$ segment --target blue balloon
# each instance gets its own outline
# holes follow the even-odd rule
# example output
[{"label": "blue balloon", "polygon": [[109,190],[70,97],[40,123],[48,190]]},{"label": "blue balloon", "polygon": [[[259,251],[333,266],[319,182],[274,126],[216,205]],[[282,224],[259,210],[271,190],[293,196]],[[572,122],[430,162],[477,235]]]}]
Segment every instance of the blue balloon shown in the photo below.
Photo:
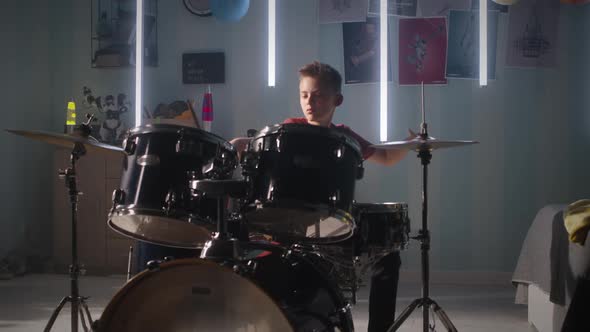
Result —
[{"label": "blue balloon", "polygon": [[210,0],[210,7],[213,15],[218,19],[222,21],[226,21],[235,22],[239,21],[247,12],[249,7],[250,0]]}]

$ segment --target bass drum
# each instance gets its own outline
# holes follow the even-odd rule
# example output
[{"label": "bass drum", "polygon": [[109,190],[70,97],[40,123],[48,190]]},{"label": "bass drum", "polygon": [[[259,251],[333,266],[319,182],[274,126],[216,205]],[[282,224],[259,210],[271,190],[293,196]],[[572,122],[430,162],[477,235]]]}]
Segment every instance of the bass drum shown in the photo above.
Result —
[{"label": "bass drum", "polygon": [[177,332],[192,331],[257,332],[292,331],[296,332],[311,331],[353,331],[352,317],[348,306],[331,281],[327,280],[303,255],[279,253],[283,251],[261,249],[258,258],[235,264],[226,261],[220,264],[201,259],[182,259],[160,264],[158,268],[144,271],[129,281],[115,296],[107,306],[95,327],[96,331],[159,332],[173,331]]}]

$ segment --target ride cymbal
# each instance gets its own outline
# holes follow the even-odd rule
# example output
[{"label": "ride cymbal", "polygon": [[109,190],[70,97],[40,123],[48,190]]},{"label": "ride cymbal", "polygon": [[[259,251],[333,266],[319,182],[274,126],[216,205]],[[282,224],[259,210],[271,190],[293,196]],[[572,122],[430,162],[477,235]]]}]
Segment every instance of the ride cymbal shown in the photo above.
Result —
[{"label": "ride cymbal", "polygon": [[384,149],[405,149],[409,150],[422,151],[426,150],[431,151],[437,149],[455,147],[480,143],[476,141],[458,140],[442,140],[429,136],[424,137],[420,135],[410,140],[395,141],[385,142],[378,144],[371,145],[372,147]]},{"label": "ride cymbal", "polygon": [[93,153],[119,153],[123,154],[124,150],[120,147],[114,146],[100,142],[91,136],[87,138],[82,137],[75,134],[71,135],[54,133],[45,131],[17,130],[11,129],[6,129],[8,132],[50,144],[59,147],[68,149],[72,148],[77,143],[83,145],[87,151],[91,151]]}]

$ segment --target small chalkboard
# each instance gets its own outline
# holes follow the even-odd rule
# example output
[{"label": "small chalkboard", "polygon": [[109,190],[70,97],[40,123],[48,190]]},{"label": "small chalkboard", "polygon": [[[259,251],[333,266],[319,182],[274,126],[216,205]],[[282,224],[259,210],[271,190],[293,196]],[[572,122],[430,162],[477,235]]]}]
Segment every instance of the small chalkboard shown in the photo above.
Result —
[{"label": "small chalkboard", "polygon": [[225,57],[223,52],[211,52],[209,53],[185,53],[182,57],[182,66],[183,84],[204,84],[225,83]]}]

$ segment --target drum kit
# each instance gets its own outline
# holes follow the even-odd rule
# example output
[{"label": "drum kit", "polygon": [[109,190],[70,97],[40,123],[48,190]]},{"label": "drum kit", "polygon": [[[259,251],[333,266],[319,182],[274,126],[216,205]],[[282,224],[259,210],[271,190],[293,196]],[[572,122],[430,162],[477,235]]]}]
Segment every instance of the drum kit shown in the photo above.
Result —
[{"label": "drum kit", "polygon": [[[70,301],[72,331],[77,332],[79,317],[85,331],[266,331],[354,331],[351,310],[360,281],[359,270],[366,271],[375,260],[406,247],[409,241],[410,226],[407,203],[358,203],[354,201],[355,182],[363,177],[363,161],[358,142],[343,132],[328,128],[297,124],[285,124],[266,127],[252,137],[247,149],[240,157],[232,145],[221,137],[195,128],[163,124],[148,124],[129,130],[121,148],[101,143],[89,136],[90,114],[87,122],[81,125],[70,135],[38,131],[7,130],[12,133],[71,150],[70,167],[59,174],[65,178],[71,205],[72,263],[70,267],[71,291],[56,308],[45,329],[50,331],[62,307]],[[80,272],[77,253],[77,211],[76,161],[86,153],[115,153],[123,158],[121,184],[113,193],[113,203],[107,223],[112,229],[133,239],[162,246],[200,250],[200,257],[153,261],[126,283],[110,301],[99,319],[93,322],[84,297],[79,294],[78,279]],[[449,331],[457,331],[442,309],[428,295],[428,255],[430,236],[427,226],[427,167],[434,149],[477,143],[472,141],[442,141],[428,136],[424,119],[421,132],[415,139],[374,145],[386,149],[416,150],[423,166],[423,209],[422,228],[414,239],[421,241],[423,293],[405,309],[388,331],[395,331],[416,307],[423,306],[424,332],[429,330],[428,310],[432,308]],[[234,180],[233,175],[240,164],[243,177]],[[246,228],[247,238],[237,235],[235,230]]]}]

